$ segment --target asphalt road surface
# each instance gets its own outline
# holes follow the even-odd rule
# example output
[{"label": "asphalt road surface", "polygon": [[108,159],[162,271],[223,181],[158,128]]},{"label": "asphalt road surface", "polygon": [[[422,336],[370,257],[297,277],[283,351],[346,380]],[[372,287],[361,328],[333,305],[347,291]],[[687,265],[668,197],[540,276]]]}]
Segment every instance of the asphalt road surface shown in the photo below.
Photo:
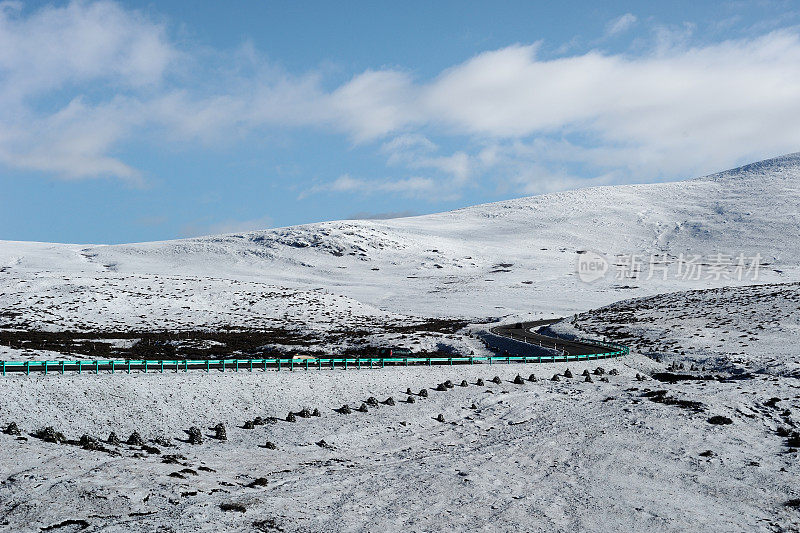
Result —
[{"label": "asphalt road surface", "polygon": [[559,351],[563,351],[566,355],[585,355],[598,353],[598,347],[597,345],[540,334],[533,331],[540,327],[552,324],[562,319],[552,319],[515,323],[496,327],[491,329],[492,332],[498,335],[540,346],[555,349]]}]

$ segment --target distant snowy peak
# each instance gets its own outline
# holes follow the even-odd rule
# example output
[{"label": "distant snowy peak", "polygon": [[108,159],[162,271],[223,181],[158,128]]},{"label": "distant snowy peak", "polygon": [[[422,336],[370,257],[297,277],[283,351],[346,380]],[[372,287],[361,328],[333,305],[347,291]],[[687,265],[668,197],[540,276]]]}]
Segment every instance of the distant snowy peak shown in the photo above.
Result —
[{"label": "distant snowy peak", "polygon": [[710,175],[705,177],[697,178],[692,181],[700,181],[705,180],[718,182],[723,181],[763,179],[774,180],[778,179],[791,180],[800,186],[800,152],[797,152],[748,164],[735,168]]}]

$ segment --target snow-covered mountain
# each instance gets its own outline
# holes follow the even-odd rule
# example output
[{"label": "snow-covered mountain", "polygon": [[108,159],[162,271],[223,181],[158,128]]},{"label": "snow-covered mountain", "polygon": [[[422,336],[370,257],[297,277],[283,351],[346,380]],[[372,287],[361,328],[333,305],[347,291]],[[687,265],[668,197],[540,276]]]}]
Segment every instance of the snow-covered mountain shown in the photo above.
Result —
[{"label": "snow-covered mountain", "polygon": [[[792,154],[693,180],[669,183],[599,187],[517,199],[424,216],[378,221],[337,221],[245,233],[136,244],[91,246],[9,242],[0,243],[1,283],[13,283],[16,276],[47,272],[67,278],[79,274],[101,279],[127,275],[151,275],[229,279],[303,289],[324,289],[391,312],[433,316],[520,316],[581,311],[628,297],[737,283],[702,273],[697,280],[678,276],[676,261],[680,254],[700,255],[707,268],[714,254],[760,256],[766,265],[759,272],[759,282],[780,282],[800,280],[800,154]],[[576,274],[576,262],[586,250],[608,255],[613,261],[605,278],[584,284]],[[643,263],[639,279],[615,279],[632,253]],[[650,254],[663,254],[673,270],[647,278]]]},{"label": "snow-covered mountain", "polygon": [[[326,350],[400,342],[415,349],[466,353],[483,348],[459,320],[425,320],[426,315],[518,316],[587,311],[552,327],[563,333],[612,337],[633,347],[624,359],[564,363],[390,367],[359,370],[110,373],[16,374],[0,378],[0,524],[14,530],[165,530],[276,531],[393,530],[680,531],[797,530],[799,526],[797,352],[800,267],[800,155],[791,155],[686,182],[587,189],[490,204],[434,215],[385,221],[345,221],[175,241],[109,246],[0,242],[0,336],[0,359],[95,358],[98,345],[143,344],[143,335],[161,328],[173,334],[189,330],[263,329],[291,339],[272,343]],[[574,265],[594,254],[658,256],[671,268],[682,254],[703,256],[695,276],[662,275],[615,279],[616,267],[591,284],[580,280]],[[763,257],[759,280],[714,279],[714,253]],[[178,335],[179,358],[195,343],[221,345],[214,337]],[[701,291],[688,290],[735,283],[749,286]],[[203,443],[185,438],[191,431],[204,437]],[[320,416],[302,417],[316,407]]]}]

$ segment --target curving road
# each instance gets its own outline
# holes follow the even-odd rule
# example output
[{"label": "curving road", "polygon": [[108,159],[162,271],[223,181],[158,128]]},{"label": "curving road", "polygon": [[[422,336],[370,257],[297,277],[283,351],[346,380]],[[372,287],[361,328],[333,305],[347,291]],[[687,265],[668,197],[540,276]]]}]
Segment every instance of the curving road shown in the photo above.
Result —
[{"label": "curving road", "polygon": [[[546,348],[555,349],[567,355],[592,355],[598,353],[598,344],[576,340],[569,340],[533,332],[534,329],[549,325],[562,320],[561,318],[542,320],[516,323],[493,327],[491,330],[494,334]],[[600,350],[606,351],[605,347]]]}]

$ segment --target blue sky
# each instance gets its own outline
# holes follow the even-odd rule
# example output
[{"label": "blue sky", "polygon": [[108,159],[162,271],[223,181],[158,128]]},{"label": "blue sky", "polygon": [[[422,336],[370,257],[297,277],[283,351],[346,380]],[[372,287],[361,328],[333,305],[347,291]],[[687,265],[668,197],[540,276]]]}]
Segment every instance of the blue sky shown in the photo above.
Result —
[{"label": "blue sky", "polygon": [[345,2],[343,7],[333,2],[30,2],[0,2],[0,239],[69,242],[118,243],[240,231],[351,217],[384,217],[440,211],[485,202],[593,185],[651,182],[687,178],[800,149],[800,5],[795,2]]}]

